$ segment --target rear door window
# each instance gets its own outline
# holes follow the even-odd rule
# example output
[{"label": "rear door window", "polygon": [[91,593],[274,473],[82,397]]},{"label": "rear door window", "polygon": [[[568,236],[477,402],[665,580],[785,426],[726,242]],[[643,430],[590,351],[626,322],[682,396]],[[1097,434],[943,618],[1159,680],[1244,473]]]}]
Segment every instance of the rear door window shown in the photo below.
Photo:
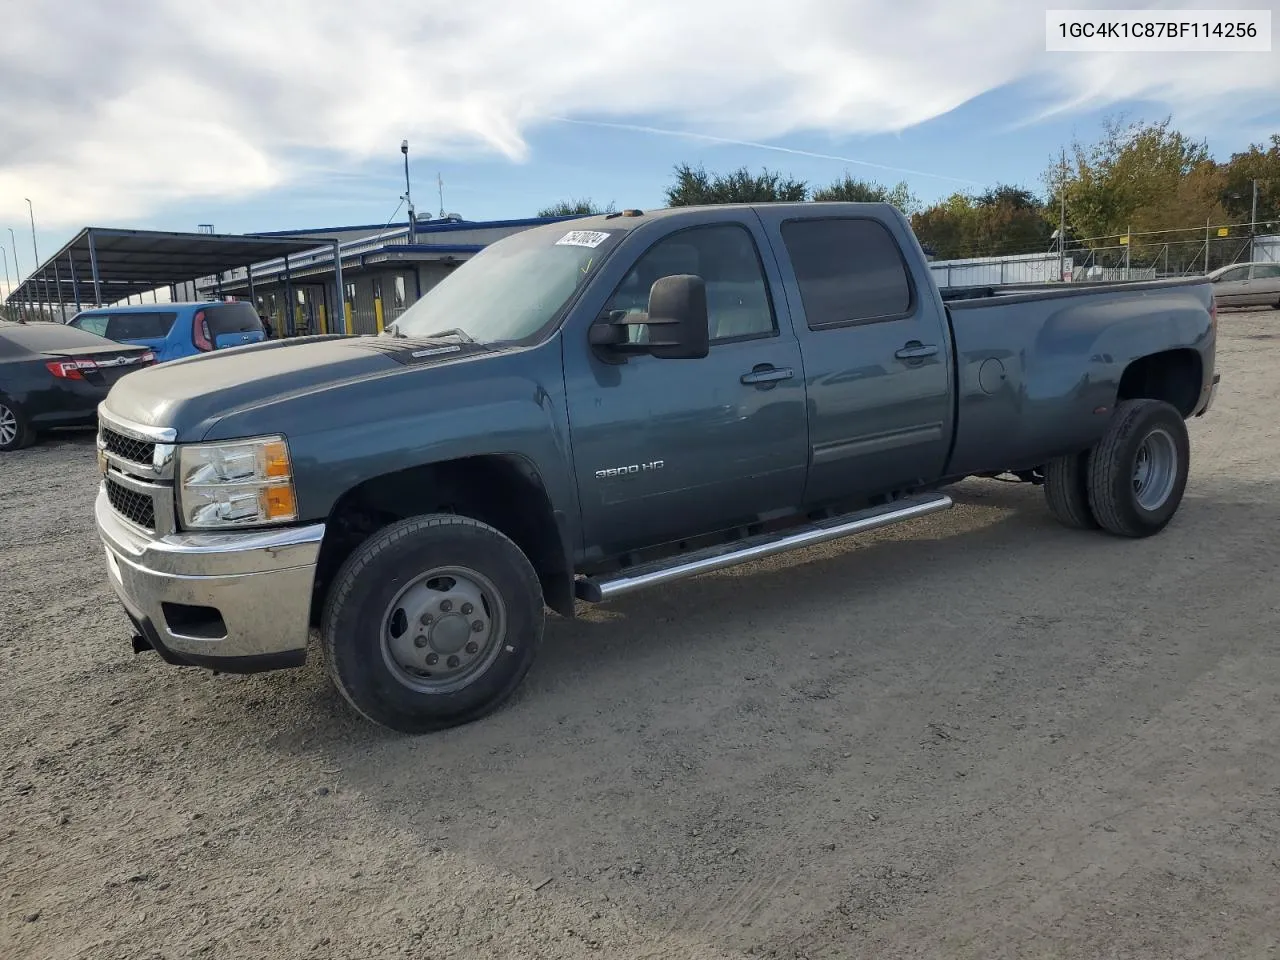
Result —
[{"label": "rear door window", "polygon": [[161,339],[167,337],[177,317],[176,312],[123,312],[110,315],[105,335],[109,339],[119,341],[128,340]]},{"label": "rear door window", "polygon": [[1275,279],[1280,278],[1280,264],[1263,264],[1254,267],[1254,279]]},{"label": "rear door window", "polygon": [[887,321],[909,316],[914,307],[913,289],[902,252],[888,229],[872,218],[832,218],[796,220],[783,223],[781,231],[800,289],[807,325],[814,330],[854,324]]},{"label": "rear door window", "polygon": [[232,303],[211,306],[204,309],[210,336],[214,338],[228,334],[252,332],[264,332],[260,319],[255,309],[249,303]]}]

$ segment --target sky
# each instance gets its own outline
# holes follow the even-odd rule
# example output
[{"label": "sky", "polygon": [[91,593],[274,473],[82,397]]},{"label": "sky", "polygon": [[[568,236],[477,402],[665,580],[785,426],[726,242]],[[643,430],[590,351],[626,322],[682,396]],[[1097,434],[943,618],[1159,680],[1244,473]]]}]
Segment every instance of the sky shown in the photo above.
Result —
[{"label": "sky", "polygon": [[[93,5],[76,0],[0,0],[0,237],[12,280],[33,267],[32,215],[38,252],[46,259],[84,225],[187,230],[209,223],[222,233],[380,223],[404,218],[402,138],[409,141],[412,194],[419,214],[440,213],[437,174],[443,182],[443,209],[471,220],[525,218],[564,198],[643,208],[660,207],[675,164],[687,162],[715,171],[767,168],[822,185],[848,174],[891,184],[903,179],[924,203],[1002,181],[1040,190],[1042,173],[1072,139],[1093,140],[1107,116],[1154,120],[1167,116],[1222,158],[1280,131],[1280,53],[1047,53],[1044,4],[1026,0],[754,0],[524,0],[379,0],[361,7],[346,0],[119,0]],[[1097,10],[1274,8],[1275,0],[1110,3],[1056,0],[1052,7]]]}]

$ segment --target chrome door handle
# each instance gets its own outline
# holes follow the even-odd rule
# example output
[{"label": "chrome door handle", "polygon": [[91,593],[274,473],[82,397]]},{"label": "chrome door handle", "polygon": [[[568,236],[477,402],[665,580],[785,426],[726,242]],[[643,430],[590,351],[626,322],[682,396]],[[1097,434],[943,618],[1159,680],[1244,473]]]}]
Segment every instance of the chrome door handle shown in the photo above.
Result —
[{"label": "chrome door handle", "polygon": [[740,379],[743,384],[750,385],[755,385],[771,383],[792,378],[795,374],[791,368],[777,368],[766,365],[756,366],[751,372],[743,375]]},{"label": "chrome door handle", "polygon": [[902,359],[920,359],[937,354],[938,350],[937,345],[926,345],[916,341],[911,341],[902,348],[895,352],[895,357]]}]

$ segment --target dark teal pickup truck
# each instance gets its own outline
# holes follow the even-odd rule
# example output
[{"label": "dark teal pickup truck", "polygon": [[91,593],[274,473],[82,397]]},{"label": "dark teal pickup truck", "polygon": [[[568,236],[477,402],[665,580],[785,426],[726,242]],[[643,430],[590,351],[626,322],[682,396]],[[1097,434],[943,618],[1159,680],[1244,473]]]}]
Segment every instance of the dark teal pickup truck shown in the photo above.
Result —
[{"label": "dark teal pickup truck", "polygon": [[1204,414],[1214,397],[1216,316],[1210,284],[1200,280],[993,290],[938,290],[908,222],[888,204],[797,203],[631,211],[530,229],[487,247],[412,306],[383,334],[267,342],[174,362],[123,377],[100,407],[98,524],[111,582],[135,627],[134,650],[152,649],[170,663],[246,673],[303,664],[311,628],[318,626],[328,670],[340,692],[364,717],[404,732],[420,732],[478,719],[504,701],[525,677],[543,635],[545,608],[571,618],[577,600],[592,602],[950,508],[945,486],[967,477],[1009,477],[1044,486],[1049,510],[1067,526],[1138,538],[1161,531],[1179,507],[1189,471],[1188,418]]}]

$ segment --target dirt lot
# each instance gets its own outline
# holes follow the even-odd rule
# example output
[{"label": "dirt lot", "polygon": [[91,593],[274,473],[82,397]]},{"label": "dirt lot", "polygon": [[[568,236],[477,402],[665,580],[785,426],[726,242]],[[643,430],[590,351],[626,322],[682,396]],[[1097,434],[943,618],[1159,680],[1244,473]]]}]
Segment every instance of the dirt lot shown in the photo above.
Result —
[{"label": "dirt lot", "polygon": [[249,679],[174,668],[129,650],[129,631],[111,596],[90,517],[94,486],[91,435],[71,435],[4,458],[0,578],[0,957],[11,958],[743,957],[1272,957],[1280,944],[1280,541],[1279,312],[1223,314],[1220,399],[1209,416],[1192,424],[1194,472],[1181,513],[1164,535],[1141,543],[1065,531],[1050,520],[1037,488],[986,481],[961,485],[957,510],[909,526],[709,577],[551,624],[546,651],[515,702],[487,721],[442,735],[408,739],[357,722],[329,687],[319,666]]}]

